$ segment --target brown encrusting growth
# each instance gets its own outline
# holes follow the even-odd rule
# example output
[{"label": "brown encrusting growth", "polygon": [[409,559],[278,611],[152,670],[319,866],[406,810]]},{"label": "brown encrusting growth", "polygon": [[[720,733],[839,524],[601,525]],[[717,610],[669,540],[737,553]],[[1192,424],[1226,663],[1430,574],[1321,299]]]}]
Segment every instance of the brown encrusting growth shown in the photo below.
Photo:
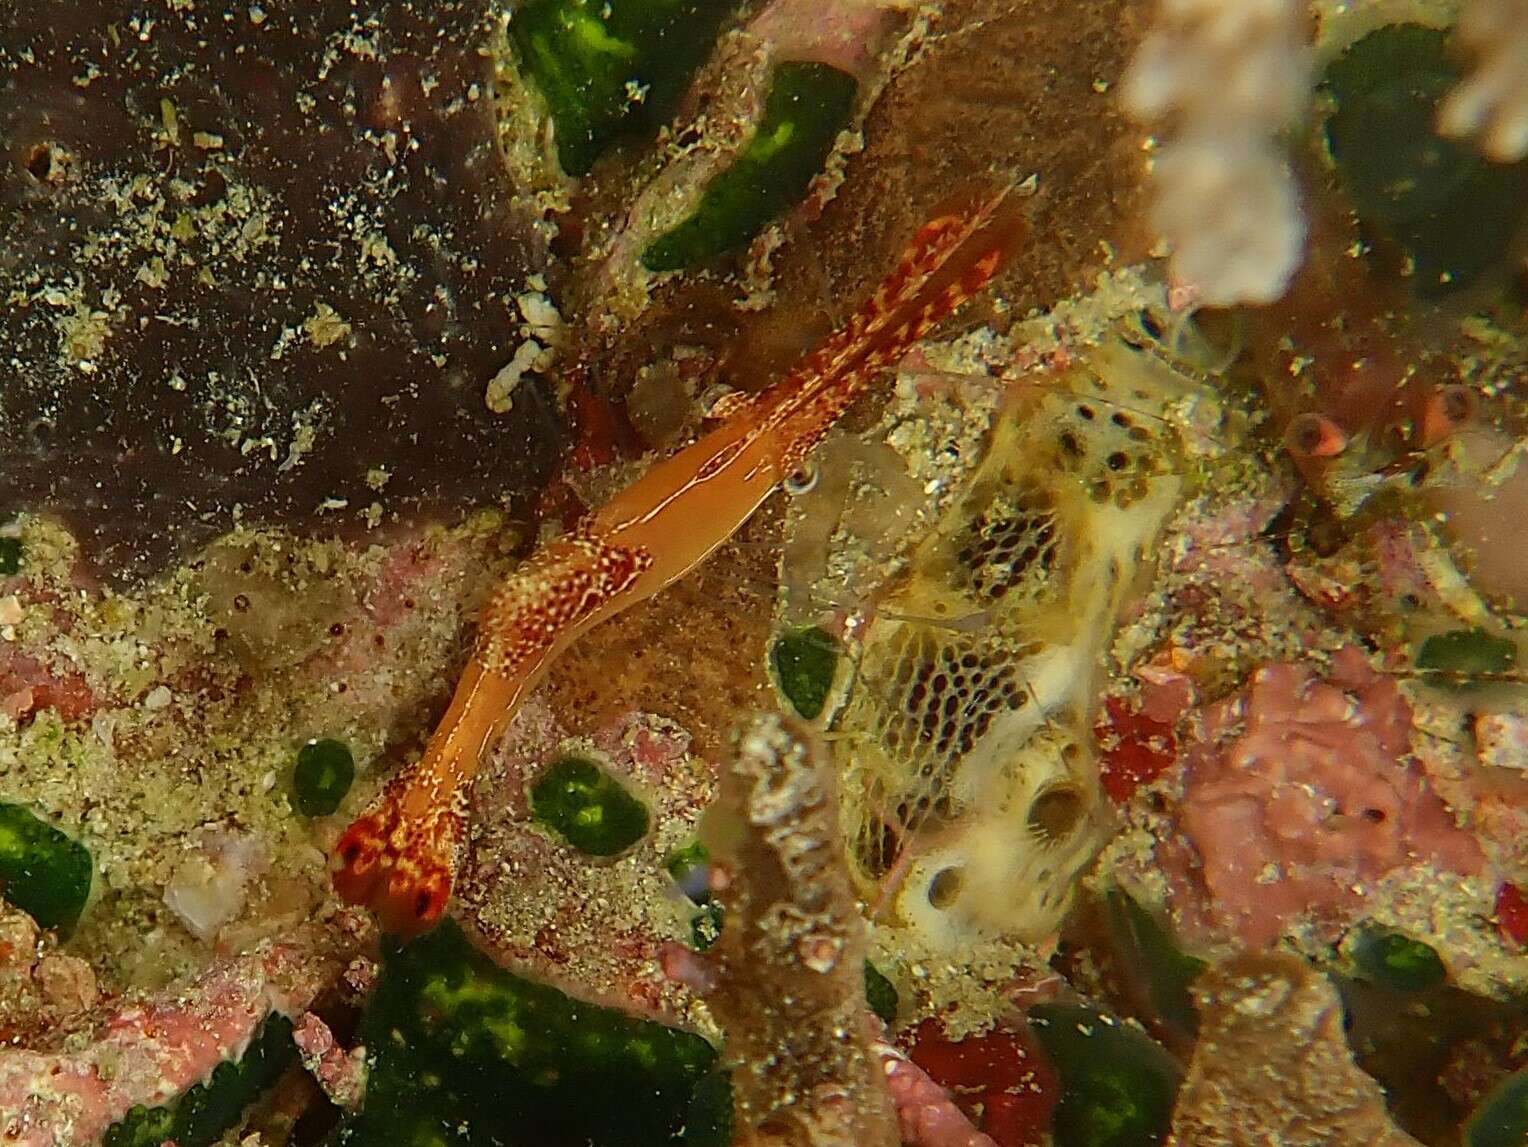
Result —
[{"label": "brown encrusting growth", "polygon": [[[998,281],[1007,305],[973,310],[974,323],[1047,306],[1094,283],[1100,273],[1144,256],[1150,238],[1135,219],[1144,169],[1140,131],[1118,110],[1112,85],[1144,29],[1149,7],[1110,0],[953,0],[923,25],[873,102],[845,155],[843,182],[810,194],[804,203],[721,270],[741,273],[688,275],[651,283],[652,301],[639,317],[607,329],[583,320],[599,313],[598,289],[609,285],[576,268],[569,278],[567,316],[581,362],[604,394],[624,397],[633,409],[654,379],[683,375],[699,357],[717,363],[724,379],[747,390],[765,385],[867,292],[909,231],[938,209],[953,186],[988,177],[1034,179],[1029,224],[1046,241]],[[591,235],[620,224],[629,208],[629,187],[597,169],[584,221]]]},{"label": "brown encrusting growth", "polygon": [[1194,988],[1202,1031],[1178,1099],[1170,1143],[1175,1147],[1241,1147],[1250,1142],[1277,1143],[1287,1147],[1315,1147],[1336,1142],[1373,1147],[1417,1147],[1417,1141],[1393,1125],[1379,1084],[1356,1065],[1343,1031],[1343,1005],[1332,983],[1304,960],[1291,955],[1270,953],[1236,956],[1204,973]]},{"label": "brown encrusting growth", "polygon": [[765,658],[740,659],[737,651],[766,649],[772,618],[776,555],[770,541],[777,531],[779,512],[768,502],[732,541],[720,548],[701,568],[663,593],[605,622],[596,639],[574,644],[548,672],[545,693],[558,713],[577,715],[579,728],[597,729],[638,708],[665,714],[690,732],[696,753],[707,761],[724,759],[736,716],[768,702]]},{"label": "brown encrusting growth", "polygon": [[714,948],[714,986],[707,1001],[726,1032],[726,1056],[733,1069],[735,1142],[745,1145],[892,1147],[900,1141],[890,1097],[868,1036],[864,990],[865,929],[849,878],[839,826],[832,761],[802,724],[773,715],[755,719],[741,736],[735,760],[724,772],[717,800],[702,823],[702,836],[712,853],[712,886],[725,908],[725,924]]},{"label": "brown encrusting growth", "polygon": [[1126,262],[1141,256],[1147,243],[1136,222],[1142,177],[1141,132],[1119,112],[1113,85],[1143,30],[1149,7],[1102,0],[1045,0],[1017,5],[1010,0],[960,0],[948,4],[917,60],[894,79],[865,122],[865,151],[856,157],[855,178],[845,182],[812,229],[812,240],[780,253],[779,292],[782,298],[809,296],[811,275],[824,276],[841,291],[865,273],[855,265],[862,251],[882,249],[958,182],[984,171],[1006,171],[1019,180],[1036,176],[1030,225],[1046,239],[997,282],[1010,313],[1017,315],[1075,293],[1115,262],[1114,243]]}]

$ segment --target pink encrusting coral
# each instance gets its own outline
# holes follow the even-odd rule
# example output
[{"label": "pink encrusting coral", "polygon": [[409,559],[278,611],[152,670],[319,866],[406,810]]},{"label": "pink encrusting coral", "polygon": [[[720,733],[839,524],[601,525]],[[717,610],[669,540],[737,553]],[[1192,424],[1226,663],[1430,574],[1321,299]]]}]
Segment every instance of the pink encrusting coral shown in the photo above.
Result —
[{"label": "pink encrusting coral", "polygon": [[1204,710],[1198,741],[1184,754],[1182,799],[1175,819],[1182,839],[1158,849],[1173,880],[1174,904],[1188,929],[1233,935],[1251,946],[1271,945],[1298,918],[1309,916],[1319,924],[1337,924],[1353,916],[1376,881],[1396,869],[1424,864],[1461,874],[1479,874],[1486,860],[1475,838],[1459,827],[1410,755],[1411,711],[1393,679],[1373,673],[1355,647],[1335,655],[1329,681],[1304,664],[1272,664],[1259,669],[1243,691]]}]

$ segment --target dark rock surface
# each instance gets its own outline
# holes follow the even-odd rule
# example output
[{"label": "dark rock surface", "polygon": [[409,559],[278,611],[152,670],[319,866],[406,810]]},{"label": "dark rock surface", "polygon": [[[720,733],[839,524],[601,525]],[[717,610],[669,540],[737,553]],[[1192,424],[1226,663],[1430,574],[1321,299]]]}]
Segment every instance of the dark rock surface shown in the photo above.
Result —
[{"label": "dark rock surface", "polygon": [[534,494],[555,463],[562,433],[550,399],[529,379],[516,390],[510,412],[490,413],[483,390],[520,342],[516,297],[547,261],[544,238],[516,199],[496,149],[490,82],[492,22],[487,1],[207,3],[203,0],[71,0],[70,4],[0,3],[0,430],[0,510],[55,511],[73,527],[105,578],[123,580],[149,573],[238,522],[279,522],[305,532],[353,534]]}]

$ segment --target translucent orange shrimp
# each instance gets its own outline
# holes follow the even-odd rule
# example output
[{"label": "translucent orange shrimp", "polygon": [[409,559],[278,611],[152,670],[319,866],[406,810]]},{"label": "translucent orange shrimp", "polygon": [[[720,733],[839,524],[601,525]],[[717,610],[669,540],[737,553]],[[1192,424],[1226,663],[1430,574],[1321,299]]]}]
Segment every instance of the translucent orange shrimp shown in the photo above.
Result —
[{"label": "translucent orange shrimp", "polygon": [[465,837],[468,791],[483,754],[555,657],[593,625],[676,582],[731,536],[784,479],[796,471],[856,397],[934,325],[989,282],[1024,230],[1015,210],[1001,210],[1006,192],[971,210],[942,215],[921,228],[893,273],[854,315],[784,379],[756,395],[730,394],[710,412],[722,424],[651,469],[570,533],[538,549],[495,593],[481,619],[477,647],[421,760],[395,777],[372,807],[349,827],[338,842],[335,886],[346,900],[371,907],[387,931],[411,935],[433,927],[445,909]]}]

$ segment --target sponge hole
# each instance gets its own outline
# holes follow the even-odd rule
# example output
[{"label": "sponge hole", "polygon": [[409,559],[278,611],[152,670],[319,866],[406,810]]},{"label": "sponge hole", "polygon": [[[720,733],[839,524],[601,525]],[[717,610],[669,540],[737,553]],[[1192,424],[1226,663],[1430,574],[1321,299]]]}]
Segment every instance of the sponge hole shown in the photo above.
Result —
[{"label": "sponge hole", "polygon": [[957,866],[952,866],[938,871],[930,882],[927,895],[930,905],[936,909],[945,910],[951,908],[960,897],[964,881],[963,869]]},{"label": "sponge hole", "polygon": [[1052,844],[1061,841],[1074,831],[1083,814],[1084,802],[1082,794],[1074,785],[1057,785],[1039,794],[1028,811],[1027,822],[1030,831],[1045,844]]}]

